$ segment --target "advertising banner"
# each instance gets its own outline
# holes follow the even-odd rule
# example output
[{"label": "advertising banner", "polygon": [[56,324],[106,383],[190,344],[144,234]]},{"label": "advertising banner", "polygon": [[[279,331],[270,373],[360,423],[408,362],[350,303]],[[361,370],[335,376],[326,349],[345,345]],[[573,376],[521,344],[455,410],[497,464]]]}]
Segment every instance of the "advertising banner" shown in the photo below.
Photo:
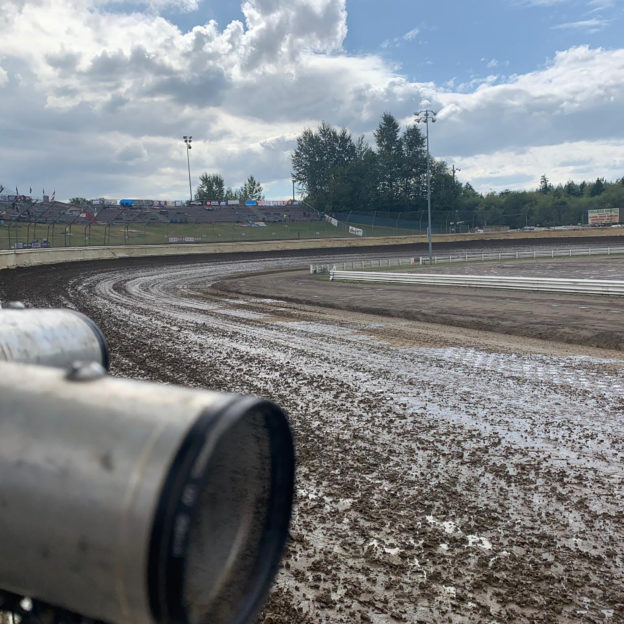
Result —
[{"label": "advertising banner", "polygon": [[620,220],[620,213],[619,208],[608,208],[602,209],[588,210],[588,225],[596,225],[617,224]]},{"label": "advertising banner", "polygon": [[349,226],[349,233],[353,234],[357,236],[363,236],[363,231],[362,229],[351,226]]}]

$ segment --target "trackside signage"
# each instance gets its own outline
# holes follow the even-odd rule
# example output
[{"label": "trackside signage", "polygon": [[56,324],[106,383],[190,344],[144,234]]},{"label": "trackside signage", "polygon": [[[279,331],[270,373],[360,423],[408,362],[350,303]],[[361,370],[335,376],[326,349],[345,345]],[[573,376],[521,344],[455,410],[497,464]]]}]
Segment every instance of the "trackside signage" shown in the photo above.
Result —
[{"label": "trackside signage", "polygon": [[363,231],[362,229],[351,226],[349,226],[349,233],[353,234],[357,236],[363,236]]},{"label": "trackside signage", "polygon": [[608,208],[602,209],[588,210],[588,225],[617,224],[620,220],[620,212],[619,208]]}]

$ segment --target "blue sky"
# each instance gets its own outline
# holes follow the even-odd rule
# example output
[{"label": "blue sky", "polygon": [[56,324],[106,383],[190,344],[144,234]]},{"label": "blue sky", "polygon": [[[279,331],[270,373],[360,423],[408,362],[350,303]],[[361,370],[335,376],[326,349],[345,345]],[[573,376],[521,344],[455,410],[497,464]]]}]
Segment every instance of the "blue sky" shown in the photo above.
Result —
[{"label": "blue sky", "polygon": [[[508,74],[525,73],[541,67],[558,51],[580,44],[611,47],[621,44],[621,33],[624,27],[622,9],[604,4],[603,10],[584,2],[515,2],[507,0],[485,0],[461,2],[446,0],[428,3],[392,0],[382,3],[371,0],[361,0],[349,4],[349,33],[345,41],[345,48],[353,53],[380,52],[390,61],[400,64],[402,72],[412,81],[432,81],[442,85],[452,81],[459,85],[495,73]],[[597,20],[601,23],[580,25],[589,20]]]},{"label": "blue sky", "polygon": [[56,188],[57,196],[185,198],[186,156],[182,134],[195,136],[191,160],[194,185],[201,171],[220,172],[229,186],[239,187],[250,173],[260,180],[270,198],[290,195],[290,156],[298,134],[325,121],[370,139],[383,111],[392,112],[405,127],[415,109],[434,107],[440,114],[432,136],[432,153],[461,168],[460,179],[483,192],[508,188],[534,188],[543,172],[555,183],[573,179],[618,178],[624,175],[624,42],[624,3],[620,0],[487,0],[478,1],[339,0],[132,0],[4,0],[0,8],[4,34],[0,46],[0,87],[12,97],[0,99],[0,182],[8,187]]}]

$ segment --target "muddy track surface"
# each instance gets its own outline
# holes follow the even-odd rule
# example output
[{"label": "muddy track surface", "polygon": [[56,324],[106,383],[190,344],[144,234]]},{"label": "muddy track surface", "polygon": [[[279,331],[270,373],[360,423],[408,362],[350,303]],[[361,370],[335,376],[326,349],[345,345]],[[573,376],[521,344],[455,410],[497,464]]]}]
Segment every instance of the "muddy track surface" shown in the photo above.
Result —
[{"label": "muddy track surface", "polygon": [[0,275],[0,296],[40,305],[68,305],[89,314],[105,331],[111,346],[115,374],[258,395],[272,399],[288,410],[295,435],[298,459],[296,504],[287,553],[261,623],[371,622],[624,622],[624,488],[624,363],[617,353],[367,314],[356,313],[250,295],[225,294],[212,288],[214,283],[239,274],[292,266],[292,258],[166,263],[69,265]]},{"label": "muddy track surface", "polygon": [[[310,275],[309,269],[298,271],[256,273],[219,282],[216,287],[227,292],[256,296],[271,296],[297,303],[310,303],[343,310],[347,313],[354,311],[467,328],[624,351],[624,297],[475,288],[387,283],[365,283],[331,282],[327,274]],[[444,274],[620,280],[624,274],[624,256],[591,258],[564,258],[552,260],[463,263],[430,267],[402,267],[401,271]]]}]

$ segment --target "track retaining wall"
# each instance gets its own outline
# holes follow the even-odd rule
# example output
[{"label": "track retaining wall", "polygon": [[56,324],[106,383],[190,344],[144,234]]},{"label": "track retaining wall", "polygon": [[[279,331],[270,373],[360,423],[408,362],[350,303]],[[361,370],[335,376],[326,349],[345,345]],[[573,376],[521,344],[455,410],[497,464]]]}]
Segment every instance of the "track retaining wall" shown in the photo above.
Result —
[{"label": "track retaining wall", "polygon": [[[181,244],[73,247],[0,251],[0,269],[25,267],[83,261],[207,254],[256,252],[287,251],[308,249],[358,248],[401,245],[426,243],[426,236],[413,236],[376,237],[364,238],[360,237],[246,242],[229,242],[205,244]],[[560,231],[556,230],[548,230],[528,232],[524,231],[438,235],[433,237],[433,244],[500,240],[505,241],[531,241],[543,239],[600,238],[605,237],[624,236],[624,228],[603,228],[590,230],[586,229]]]}]

